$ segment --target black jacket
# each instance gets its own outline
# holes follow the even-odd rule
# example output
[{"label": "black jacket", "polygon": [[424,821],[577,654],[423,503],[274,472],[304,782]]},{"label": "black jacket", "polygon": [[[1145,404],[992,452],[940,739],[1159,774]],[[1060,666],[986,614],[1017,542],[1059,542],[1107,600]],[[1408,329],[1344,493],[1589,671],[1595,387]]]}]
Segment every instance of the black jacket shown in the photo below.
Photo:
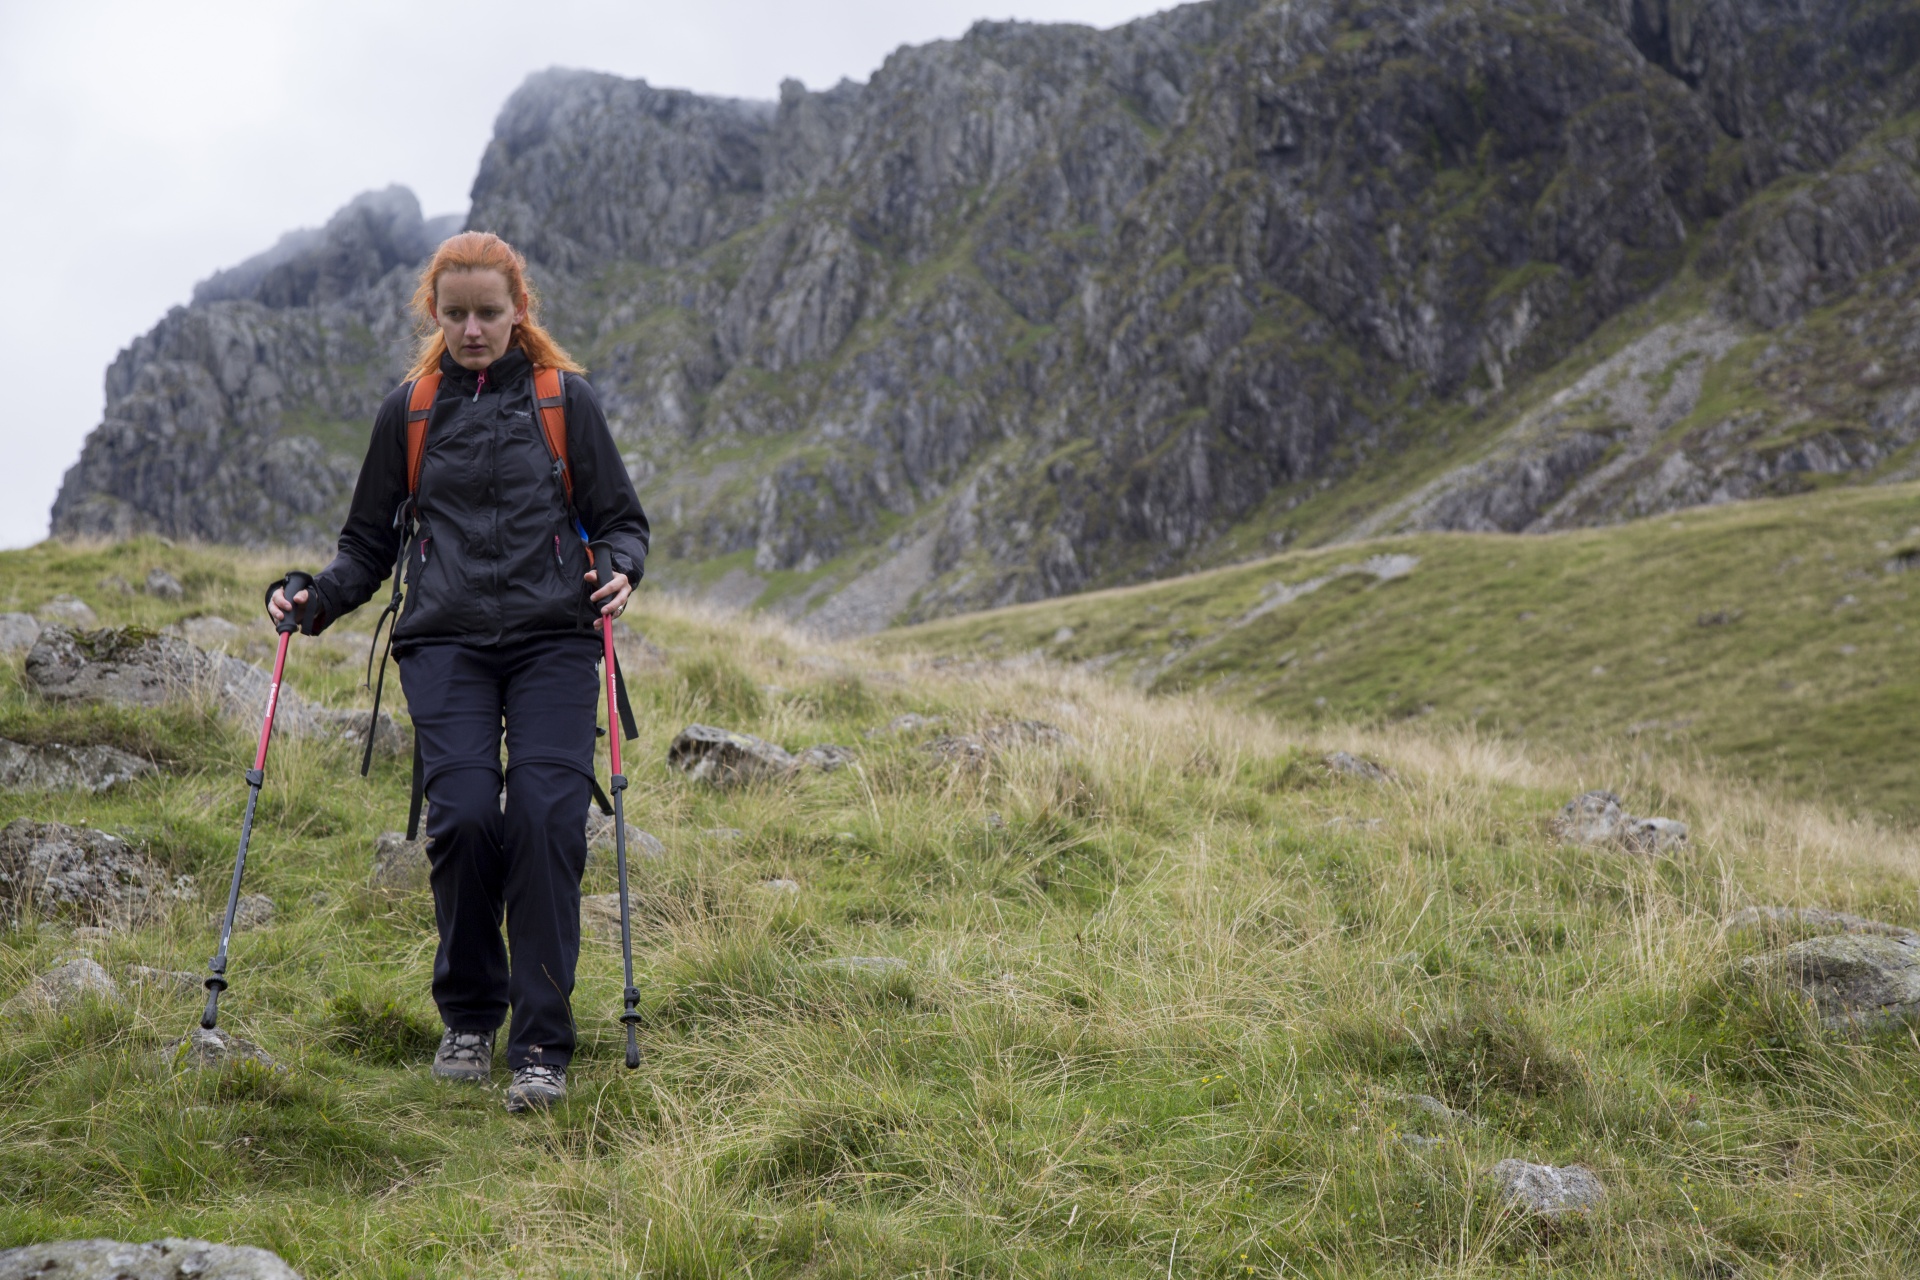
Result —
[{"label": "black jacket", "polygon": [[[516,347],[479,375],[442,357],[442,380],[429,420],[417,497],[417,523],[406,549],[407,601],[393,632],[396,655],[421,641],[452,640],[481,645],[505,645],[536,635],[592,632],[598,609],[588,598],[586,551],[566,514],[565,495],[534,408],[534,382],[528,358]],[[407,497],[406,383],[381,405],[335,558],[315,579],[320,609],[312,624],[315,633],[366,602],[393,570],[400,549],[395,517]],[[615,570],[639,581],[650,542],[649,525],[591,387],[582,377],[565,373],[563,387],[574,508],[592,539],[613,544]]]}]

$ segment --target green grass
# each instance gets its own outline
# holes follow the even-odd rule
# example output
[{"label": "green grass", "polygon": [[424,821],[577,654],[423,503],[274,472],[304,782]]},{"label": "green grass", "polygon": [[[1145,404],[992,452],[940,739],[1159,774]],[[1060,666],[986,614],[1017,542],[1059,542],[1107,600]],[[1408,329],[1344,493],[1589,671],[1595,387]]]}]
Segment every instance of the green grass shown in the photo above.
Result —
[{"label": "green grass", "polygon": [[[889,647],[1001,657],[1036,652],[1063,663],[1091,663],[1161,691],[1194,689],[1295,722],[1386,723],[1415,716],[1545,745],[1629,744],[1670,757],[1701,756],[1792,793],[1912,822],[1920,813],[1912,762],[1920,752],[1920,682],[1911,663],[1920,628],[1913,574],[1888,568],[1920,543],[1920,488],[1905,486],[1832,491],[1783,500],[1698,510],[1616,527],[1543,536],[1419,535],[1295,553],[1190,577],[939,621],[887,634]],[[1300,584],[1386,552],[1420,557],[1411,576],[1385,583],[1353,574],[1250,621],[1243,621],[1273,584]]]},{"label": "green grass", "polygon": [[[630,667],[642,739],[631,748],[629,814],[669,851],[635,866],[634,897],[645,1067],[623,1070],[617,948],[589,940],[575,1003],[584,1041],[569,1102],[549,1116],[507,1117],[498,1093],[432,1083],[431,902],[366,888],[373,838],[405,812],[405,773],[389,762],[362,784],[351,748],[281,740],[273,750],[248,882],[281,905],[275,925],[237,937],[225,1019],[287,1069],[176,1075],[159,1056],[196,1018],[199,1000],[130,988],[126,1002],[0,1022],[0,1247],[49,1238],[193,1235],[276,1248],[308,1277],[527,1275],[653,1277],[1615,1275],[1902,1275],[1920,1265],[1920,1047],[1905,1033],[1852,1041],[1818,1032],[1794,1003],[1737,975],[1751,944],[1722,935],[1716,920],[1749,901],[1817,903],[1920,924],[1911,838],[1623,750],[1575,756],[1429,722],[1288,728],[1187,694],[1148,695],[1059,666],[931,665],[850,648],[826,651],[770,623],[700,612],[651,595],[635,615],[666,661]],[[101,941],[35,921],[0,934],[0,995],[80,949],[109,967],[200,968],[237,828],[252,727],[205,720],[195,709],[83,717],[36,704],[14,662],[0,667],[0,736],[58,719],[167,760],[169,772],[102,797],[0,795],[0,817],[59,818],[124,831],[202,892],[163,923]],[[189,602],[88,595],[106,618],[159,625],[194,609],[249,619],[274,560],[149,543],[0,553],[0,596],[28,606],[129,564],[200,574]],[[676,729],[707,717],[787,744],[853,743],[859,767],[730,793],[678,780],[659,763]],[[1381,588],[1336,584],[1303,601],[1358,623],[1414,592],[1510,612],[1492,584],[1469,594],[1447,550],[1588,548],[1559,573],[1577,584],[1610,563],[1603,534],[1553,541],[1433,540],[1413,577]],[[1557,846],[1543,822],[1570,794],[1597,783],[1694,826],[1693,848],[1661,862]],[[1505,1156],[1592,1166],[1611,1192],[1595,1216],[1547,1228],[1497,1205],[1485,1172]],[[1042,717],[1073,735],[1068,745],[1014,747],[972,772],[920,749],[925,735],[860,736],[905,711],[945,717],[949,732]],[[299,640],[288,678],[302,692],[346,702],[358,673],[351,644]],[[1768,606],[1704,593],[1685,604],[1688,643],[1724,644]],[[1389,786],[1338,781],[1317,763],[1333,747],[1369,753],[1397,771]],[[1444,1097],[1476,1121],[1447,1129],[1400,1098],[1411,1091]],[[1843,494],[1818,526],[1837,549],[1848,520],[1884,520]],[[1640,593],[1564,617],[1657,619]],[[1187,628],[1236,578],[1175,599]],[[1741,623],[1691,631],[1693,611],[1740,603]],[[849,970],[821,962],[865,955],[904,959],[898,972]],[[1515,567],[1530,599],[1562,590],[1548,571]],[[1742,546],[1769,546],[1754,513],[1736,513]],[[611,890],[609,859],[596,858],[586,890]]]}]

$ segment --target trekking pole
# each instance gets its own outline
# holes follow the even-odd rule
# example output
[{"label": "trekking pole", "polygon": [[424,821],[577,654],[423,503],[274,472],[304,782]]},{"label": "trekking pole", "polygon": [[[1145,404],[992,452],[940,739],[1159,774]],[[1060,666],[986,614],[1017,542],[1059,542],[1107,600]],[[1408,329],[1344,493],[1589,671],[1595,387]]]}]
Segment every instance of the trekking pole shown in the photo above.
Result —
[{"label": "trekking pole", "polygon": [[[295,603],[278,623],[279,641],[266,708],[253,767],[245,775],[249,791],[217,952],[210,962],[210,973],[204,984],[209,994],[200,1025],[207,1030],[216,1029],[219,996],[229,985],[225,977],[230,942],[257,803],[264,780],[264,766],[276,714],[290,639],[299,626],[306,607]],[[312,587],[313,579],[307,573],[289,572],[282,592],[292,604],[292,597]]]},{"label": "trekking pole", "polygon": [[[626,1066],[633,1070],[641,1064],[636,1030],[643,1016],[637,1010],[639,994],[634,982],[623,796],[627,783],[623,773],[621,746],[622,727],[616,711],[616,661],[612,618],[602,613],[600,620],[602,635],[610,751],[612,772],[608,789],[614,806],[614,825],[624,976],[624,1010],[620,1019],[626,1029]],[[596,564],[612,567],[611,550],[603,543],[594,545]],[[596,572],[596,586],[600,585],[600,577]]]}]

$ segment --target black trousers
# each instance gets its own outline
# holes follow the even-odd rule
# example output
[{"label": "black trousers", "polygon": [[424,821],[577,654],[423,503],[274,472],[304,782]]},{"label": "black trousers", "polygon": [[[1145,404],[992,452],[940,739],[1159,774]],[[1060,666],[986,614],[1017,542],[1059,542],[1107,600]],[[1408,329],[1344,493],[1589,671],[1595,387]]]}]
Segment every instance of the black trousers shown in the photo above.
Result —
[{"label": "black trousers", "polygon": [[[601,646],[592,636],[554,636],[497,649],[449,642],[416,644],[399,664],[402,684],[421,749],[427,799],[430,873],[439,935],[432,994],[447,1028],[492,1033],[512,1013],[508,1044],[509,1066],[568,1064],[576,1041],[570,1006],[580,942],[580,884],[587,857],[585,819],[590,801]],[[500,750],[503,721],[507,751],[506,800],[502,809]]]}]

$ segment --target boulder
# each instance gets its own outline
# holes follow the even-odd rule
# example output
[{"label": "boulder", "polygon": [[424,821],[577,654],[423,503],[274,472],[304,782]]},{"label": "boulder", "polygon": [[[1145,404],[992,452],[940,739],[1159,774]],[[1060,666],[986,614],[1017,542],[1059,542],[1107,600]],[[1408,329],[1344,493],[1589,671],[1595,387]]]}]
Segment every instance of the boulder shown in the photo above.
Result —
[{"label": "boulder", "polygon": [[184,996],[201,994],[204,989],[204,979],[202,975],[190,972],[165,970],[141,965],[129,965],[126,969],[126,978],[133,984],[166,994]]},{"label": "boulder", "polygon": [[47,919],[70,915],[83,924],[132,925],[158,919],[172,902],[193,896],[190,877],[171,877],[125,841],[99,830],[19,819],[0,830],[0,907],[29,911]]},{"label": "boulder", "polygon": [[84,628],[92,628],[98,625],[97,615],[84,601],[70,594],[60,594],[38,609],[38,616],[44,621]]},{"label": "boulder", "polygon": [[25,662],[25,676],[30,689],[49,701],[144,706],[157,706],[192,694],[199,686],[209,667],[203,655],[186,641],[135,628],[84,631],[62,626],[48,626],[43,629]]},{"label": "boulder", "polygon": [[369,882],[373,888],[396,890],[418,890],[427,888],[430,865],[427,852],[428,840],[424,837],[409,841],[402,832],[386,832],[376,839],[372,871]]},{"label": "boulder", "polygon": [[106,745],[71,747],[56,744],[36,746],[0,739],[0,791],[17,792],[72,790],[100,793],[129,780],[159,772],[153,763]]},{"label": "boulder", "polygon": [[992,753],[991,747],[981,738],[970,735],[942,735],[927,742],[922,749],[952,764],[969,769],[984,767]]},{"label": "boulder", "polygon": [[[620,939],[620,913],[618,892],[582,896],[581,903],[581,923],[582,935],[617,944]],[[630,895],[629,904],[631,910],[632,900]]]},{"label": "boulder", "polygon": [[797,762],[792,755],[779,746],[753,736],[707,725],[693,724],[684,729],[671,743],[668,754],[668,765],[692,778],[724,786],[783,776],[793,771]]},{"label": "boulder", "polygon": [[149,571],[144,583],[144,590],[149,595],[163,600],[176,601],[183,599],[185,592],[182,584],[165,569],[157,567]]},{"label": "boulder", "polygon": [[1344,751],[1335,751],[1323,757],[1323,764],[1334,774],[1374,783],[1391,781],[1391,773],[1375,763]]},{"label": "boulder", "polygon": [[[271,924],[277,912],[276,906],[271,898],[263,894],[242,895],[236,904],[233,931],[237,933],[259,929]],[[216,929],[224,922],[224,902],[214,920]]]},{"label": "boulder", "polygon": [[820,744],[805,748],[796,756],[798,767],[814,769],[821,772],[833,772],[855,762],[858,758],[855,752],[849,748],[834,744]]},{"label": "boulder", "polygon": [[1738,912],[1723,923],[1723,930],[1728,933],[1758,933],[1771,937],[1806,934],[1849,934],[1880,935],[1920,944],[1920,933],[1910,928],[1885,923],[1846,913],[1815,907],[1753,906]]},{"label": "boulder", "polygon": [[[42,697],[52,702],[149,706],[200,696],[210,698],[223,714],[254,727],[264,713],[272,677],[266,672],[234,657],[204,651],[182,638],[131,627],[79,632],[59,625],[44,628],[25,661],[27,684]],[[289,735],[362,741],[368,721],[367,710],[315,708],[283,685],[276,713],[276,730]],[[382,711],[375,749],[391,755],[408,754],[412,746],[390,715]]]},{"label": "boulder", "polygon": [[1605,1188],[1591,1170],[1579,1165],[1560,1167],[1536,1164],[1510,1158],[1497,1163],[1490,1173],[1503,1203],[1531,1214],[1546,1218],[1555,1218],[1574,1213],[1586,1213],[1599,1206],[1606,1196]]},{"label": "boulder", "polygon": [[0,653],[13,653],[31,649],[38,638],[41,628],[39,621],[30,615],[16,612],[0,613]]},{"label": "boulder", "polygon": [[1410,1107],[1446,1124],[1473,1123],[1473,1118],[1469,1113],[1452,1107],[1440,1099],[1426,1094],[1401,1094],[1398,1100]]},{"label": "boulder", "polygon": [[93,959],[82,957],[69,960],[37,978],[19,991],[5,1006],[8,1012],[24,1012],[41,1009],[62,1012],[77,1008],[89,995],[104,1000],[119,1000],[120,994],[117,986],[103,968]]},{"label": "boulder", "polygon": [[129,1244],[102,1239],[46,1243],[0,1251],[0,1280],[252,1280],[302,1280],[277,1254],[255,1247],[218,1244],[196,1239],[167,1238],[142,1244]]},{"label": "boulder", "polygon": [[1594,790],[1571,799],[1552,823],[1554,834],[1564,842],[1585,847],[1611,847],[1642,855],[1667,854],[1684,848],[1688,840],[1688,829],[1685,823],[1663,818],[1638,818],[1625,812],[1618,797],[1609,791]]},{"label": "boulder", "polygon": [[799,895],[801,888],[797,881],[786,878],[774,878],[762,882],[760,887],[765,891],[779,895],[788,896]]},{"label": "boulder", "polygon": [[257,1045],[219,1029],[209,1030],[196,1026],[185,1036],[162,1049],[162,1061],[173,1068],[211,1069],[250,1061],[272,1070],[280,1070],[275,1060]]},{"label": "boulder", "polygon": [[1874,934],[1841,934],[1798,941],[1780,950],[1742,961],[1742,969],[1753,978],[1777,976],[1809,999],[1829,1029],[1871,1029],[1920,1018],[1920,939],[1891,937]]},{"label": "boulder", "polygon": [[[586,831],[590,854],[597,853],[612,855],[616,852],[614,818],[602,813],[596,808],[590,808],[586,820]],[[666,857],[665,845],[651,834],[628,823],[625,832],[627,855],[631,858],[659,859]]]},{"label": "boulder", "polygon": [[199,648],[208,649],[220,646],[240,638],[246,634],[245,629],[223,617],[215,615],[206,615],[185,619],[166,629],[166,634],[177,634]]}]

